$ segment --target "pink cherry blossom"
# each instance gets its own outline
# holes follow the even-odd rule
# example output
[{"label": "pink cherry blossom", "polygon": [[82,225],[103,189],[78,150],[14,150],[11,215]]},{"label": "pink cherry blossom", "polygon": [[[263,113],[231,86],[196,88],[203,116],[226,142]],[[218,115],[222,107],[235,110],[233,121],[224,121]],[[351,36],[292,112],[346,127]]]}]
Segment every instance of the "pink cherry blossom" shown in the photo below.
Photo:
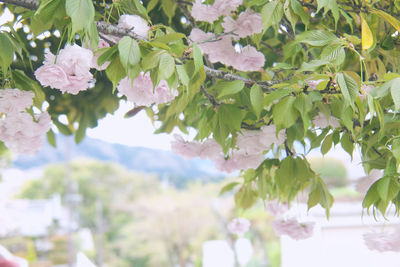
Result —
[{"label": "pink cherry blossom", "polygon": [[174,89],[170,90],[170,89],[167,82],[165,80],[161,80],[157,87],[155,88],[154,93],[155,103],[158,104],[162,104],[170,102],[178,95],[178,92],[175,90]]},{"label": "pink cherry blossom", "polygon": [[275,199],[276,200],[270,201],[266,201],[265,204],[265,210],[269,212],[271,215],[279,218],[280,217],[288,211],[288,207],[287,204],[282,203]]},{"label": "pink cherry blossom", "polygon": [[212,160],[217,158],[222,156],[223,155],[223,151],[221,145],[215,141],[216,140],[209,138],[211,139],[208,139],[202,143],[200,151],[198,156],[202,159],[208,158]]},{"label": "pink cherry blossom", "polygon": [[67,75],[78,76],[86,76],[90,69],[92,65],[93,54],[91,50],[81,47],[76,44],[71,45],[66,45],[64,49],[61,49],[57,57],[56,64],[63,68]]},{"label": "pink cherry blossom", "polygon": [[136,34],[144,38],[148,38],[148,32],[150,28],[148,25],[147,21],[145,20],[141,17],[137,15],[121,15],[119,19],[118,26],[119,27],[129,30],[131,30]]},{"label": "pink cherry blossom", "polygon": [[286,235],[287,235],[293,239],[298,240],[302,239],[306,239],[312,236],[315,223],[313,222],[299,222],[295,219],[292,218],[287,220],[281,219],[270,222],[277,236]]},{"label": "pink cherry blossom", "polygon": [[242,0],[215,0],[213,7],[220,12],[220,15],[229,15],[234,11],[242,4]]},{"label": "pink cherry blossom", "polygon": [[33,119],[31,115],[25,112],[19,112],[17,113],[10,113],[4,118],[0,121],[0,140],[4,142],[5,146],[19,154],[32,154],[42,147],[44,141],[43,136],[50,128],[50,118],[49,113],[45,112],[38,116],[35,116],[38,121],[36,123]]},{"label": "pink cherry blossom", "polygon": [[178,92],[176,90],[168,88],[168,83],[164,80],[160,81],[156,88],[153,88],[153,84],[149,72],[145,74],[142,72],[136,77],[132,83],[131,79],[127,77],[121,80],[117,88],[120,93],[126,96],[128,101],[132,102],[139,106],[151,106],[153,103],[160,104],[166,103],[171,101],[177,96]]},{"label": "pink cherry blossom", "polygon": [[214,7],[210,5],[203,4],[202,5],[201,0],[196,0],[192,7],[191,14],[193,18],[197,21],[203,21],[207,22],[212,23],[220,17],[220,12]]},{"label": "pink cherry blossom", "polygon": [[0,113],[7,113],[18,112],[23,111],[31,106],[32,106],[33,102],[34,93],[31,91],[25,91],[17,89],[2,89],[4,90],[0,90]]},{"label": "pink cherry blossom", "polygon": [[269,149],[264,145],[263,145],[261,141],[263,132],[259,130],[242,130],[242,133],[238,135],[236,143],[240,150],[248,154],[258,154],[263,152],[263,151]]},{"label": "pink cherry blossom", "polygon": [[187,159],[191,159],[198,156],[200,152],[201,148],[201,144],[197,142],[187,142],[180,136],[176,134],[174,136],[175,140],[171,142],[171,147],[174,153],[175,153],[182,156],[183,158]]},{"label": "pink cherry blossom", "polygon": [[336,128],[340,127],[340,124],[338,119],[332,116],[328,117],[330,118],[328,120],[325,115],[323,113],[319,112],[317,116],[315,116],[313,120],[313,124],[317,127],[321,128],[325,128],[329,126]]},{"label": "pink cherry blossom", "polygon": [[309,90],[316,90],[317,87],[319,83],[323,82],[324,80],[321,79],[317,80],[311,80],[309,79],[304,81],[307,83]]},{"label": "pink cherry blossom", "polygon": [[381,252],[391,251],[396,252],[400,252],[400,234],[399,229],[396,229],[396,232],[392,233],[384,232],[377,233],[379,232],[374,232],[364,233],[363,236],[364,241],[366,246],[371,250],[375,250]]},{"label": "pink cherry blossom", "polygon": [[217,158],[213,159],[217,169],[224,172],[231,173],[238,170],[249,169],[251,168],[254,169],[256,168],[263,162],[264,158],[262,154],[258,154],[252,155],[244,153],[242,153],[239,151],[235,151],[229,158],[225,158],[223,155]]},{"label": "pink cherry blossom", "polygon": [[262,135],[262,139],[261,137],[260,142],[264,145],[266,149],[270,149],[272,144],[278,145],[278,146],[283,144],[286,139],[286,135],[284,131],[282,129],[277,135],[276,132],[276,126],[274,125],[265,125],[261,127]]},{"label": "pink cherry blossom", "polygon": [[232,65],[235,69],[246,72],[249,71],[258,71],[264,66],[265,62],[265,58],[263,54],[255,49],[254,47],[248,45],[243,48],[242,49],[240,53],[237,53],[236,59],[234,63]]},{"label": "pink cherry blossom", "polygon": [[225,32],[233,32],[239,37],[234,36],[232,37],[236,38],[240,37],[241,38],[258,33],[261,33],[263,30],[263,24],[262,20],[261,15],[252,11],[249,9],[244,12],[240,13],[236,21],[229,17],[225,17],[222,25],[224,28]]},{"label": "pink cherry blossom", "polygon": [[235,234],[241,236],[245,234],[245,233],[249,231],[251,224],[247,219],[243,218],[235,218],[228,224],[227,228],[230,233]]},{"label": "pink cherry blossom", "polygon": [[59,66],[54,64],[49,64],[51,65],[44,65],[38,68],[34,73],[36,78],[40,83],[43,86],[49,86],[52,88],[61,89],[59,90],[64,91],[65,90],[63,89],[69,85],[69,81],[67,75],[62,67]]}]

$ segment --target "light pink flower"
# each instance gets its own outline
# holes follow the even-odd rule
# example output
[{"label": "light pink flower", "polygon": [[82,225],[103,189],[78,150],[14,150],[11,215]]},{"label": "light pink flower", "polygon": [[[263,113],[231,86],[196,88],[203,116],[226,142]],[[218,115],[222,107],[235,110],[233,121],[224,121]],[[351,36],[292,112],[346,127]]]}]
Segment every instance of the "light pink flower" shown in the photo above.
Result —
[{"label": "light pink flower", "polygon": [[50,65],[55,64],[56,60],[56,56],[50,52],[50,50],[48,50],[47,52],[46,50],[44,57],[45,55],[45,59],[43,63],[45,65]]},{"label": "light pink flower", "polygon": [[91,50],[81,47],[76,44],[71,45],[66,45],[64,49],[60,50],[60,51],[57,57],[56,64],[63,68],[67,75],[72,76],[70,75],[77,76],[87,76],[87,72],[89,72],[92,65],[93,54]]},{"label": "light pink flower", "polygon": [[242,0],[215,0],[213,6],[220,14],[221,15],[229,15],[234,11],[242,4]]},{"label": "light pink flower", "polygon": [[276,129],[275,125],[265,125],[261,127],[262,135],[262,139],[261,137],[260,142],[267,148],[265,149],[270,149],[272,144],[278,145],[278,146],[283,144],[286,139],[286,135],[284,131],[282,129],[276,136]]},{"label": "light pink flower", "polygon": [[263,145],[261,141],[263,137],[263,132],[259,130],[242,130],[242,133],[238,135],[236,143],[240,150],[248,154],[257,154],[261,153],[265,150],[270,149]]},{"label": "light pink flower", "polygon": [[142,71],[134,80],[132,85],[132,80],[127,77],[121,80],[117,88],[120,93],[126,96],[128,101],[132,102],[139,106],[151,106],[155,101],[153,91],[153,84],[150,77],[150,73],[148,71],[145,75]]},{"label": "light pink flower", "polygon": [[0,121],[0,140],[4,142],[5,146],[19,154],[31,154],[35,152],[40,149],[44,142],[43,139],[43,134],[47,132],[50,128],[50,115],[46,112],[42,113],[40,116],[36,116],[37,122],[34,121],[31,115],[25,112],[19,112],[17,113],[10,113],[4,118]]},{"label": "light pink flower", "polygon": [[49,86],[53,88],[59,89],[63,91],[65,87],[69,85],[69,81],[67,75],[62,67],[59,66],[54,64],[49,64],[51,65],[44,65],[38,68],[34,73],[36,78],[40,83],[43,86]]},{"label": "light pink flower", "polygon": [[76,95],[77,94],[81,91],[86,90],[89,86],[89,82],[92,80],[93,76],[90,72],[88,72],[78,76],[74,76],[72,75],[68,76],[68,81],[69,81],[68,85],[67,85],[62,88],[59,89],[64,93],[64,92]]},{"label": "light pink flower", "polygon": [[193,18],[197,21],[203,21],[207,22],[212,23],[219,18],[221,14],[220,13],[216,8],[210,5],[203,4],[202,5],[201,0],[196,0],[192,7],[191,14]]},{"label": "light pink flower", "polygon": [[251,222],[244,218],[235,218],[228,224],[227,228],[230,233],[235,234],[241,236],[250,230]]},{"label": "light pink flower", "polygon": [[180,136],[176,134],[174,136],[175,140],[171,142],[171,147],[174,153],[175,153],[182,156],[183,158],[187,159],[191,159],[198,156],[200,152],[201,148],[201,144],[197,142],[187,142]]},{"label": "light pink flower", "polygon": [[17,89],[2,89],[4,90],[0,90],[0,113],[7,113],[18,112],[23,111],[31,106],[32,106],[33,102],[34,93],[31,91],[25,91]]},{"label": "light pink flower", "polygon": [[178,92],[176,90],[172,89],[169,88],[168,84],[165,80],[161,80],[157,87],[155,88],[154,93],[155,103],[158,104],[162,104],[170,102],[178,95]]},{"label": "light pink flower", "polygon": [[[97,53],[95,53],[92,60],[92,67],[100,71],[105,70],[108,66],[110,63],[111,62],[107,62],[103,63],[100,67],[98,64],[98,59],[101,54]],[[104,40],[100,38],[97,49],[105,48],[110,47],[109,43]]]},{"label": "light pink flower", "polygon": [[208,158],[212,160],[220,157],[223,156],[223,151],[221,145],[215,141],[216,140],[209,138],[211,139],[208,139],[202,143],[199,153],[199,157],[202,159]]},{"label": "light pink flower", "polygon": [[313,124],[317,127],[321,128],[325,128],[329,126],[333,127],[331,128],[336,128],[340,127],[340,124],[338,119],[332,116],[328,117],[330,118],[328,120],[325,115],[323,113],[319,112],[317,116],[315,116],[313,120]]},{"label": "light pink flower", "polygon": [[166,103],[171,101],[177,96],[178,92],[176,90],[168,88],[168,83],[164,80],[160,81],[160,82],[156,88],[153,88],[153,84],[149,72],[145,73],[141,72],[138,77],[135,78],[133,82],[127,77],[121,80],[117,88],[120,93],[126,96],[128,101],[132,102],[139,106],[151,106],[153,103],[160,104]]},{"label": "light pink flower", "polygon": [[260,14],[256,13],[249,9],[244,12],[240,13],[236,21],[229,17],[225,17],[222,25],[224,28],[225,32],[233,32],[238,35],[238,37],[234,35],[233,38],[241,38],[249,36],[257,33],[261,33],[263,30],[263,24],[262,19]]},{"label": "light pink flower", "polygon": [[301,223],[297,221],[297,220],[292,218],[292,219],[285,220],[281,219],[270,222],[277,236],[286,235],[287,235],[293,239],[298,240],[302,239],[306,239],[312,236],[315,223],[313,222],[303,222]]},{"label": "light pink flower", "polygon": [[121,15],[119,19],[118,26],[128,30],[131,30],[136,34],[144,38],[148,38],[148,32],[150,28],[146,20],[145,20],[141,17],[137,15]]},{"label": "light pink flower", "polygon": [[229,173],[239,170],[250,169],[250,168],[254,169],[258,167],[264,160],[264,158],[262,154],[258,154],[252,155],[244,153],[241,153],[240,151],[235,151],[229,158],[225,158],[222,154],[220,157],[213,159],[217,169],[221,171],[223,171]]},{"label": "light pink flower", "polygon": [[280,217],[288,211],[288,207],[287,204],[282,203],[278,201],[276,199],[272,201],[266,201],[265,204],[265,210],[269,212],[272,216],[279,217]]},{"label": "light pink flower", "polygon": [[309,80],[305,80],[305,81],[308,85],[309,90],[316,90],[317,87],[319,83],[323,82],[324,80],[321,79],[317,80],[313,80],[307,79]]},{"label": "light pink flower", "polygon": [[265,62],[265,58],[263,54],[255,49],[255,48],[249,45],[243,48],[242,48],[241,52],[237,54],[235,62],[232,65],[235,69],[246,72],[249,71],[258,71],[264,66]]},{"label": "light pink flower", "polygon": [[364,241],[366,246],[371,250],[375,250],[381,252],[391,251],[396,252],[400,252],[400,236],[399,229],[396,229],[396,232],[392,233],[388,233],[380,232],[381,233],[374,232],[364,233],[363,236]]}]

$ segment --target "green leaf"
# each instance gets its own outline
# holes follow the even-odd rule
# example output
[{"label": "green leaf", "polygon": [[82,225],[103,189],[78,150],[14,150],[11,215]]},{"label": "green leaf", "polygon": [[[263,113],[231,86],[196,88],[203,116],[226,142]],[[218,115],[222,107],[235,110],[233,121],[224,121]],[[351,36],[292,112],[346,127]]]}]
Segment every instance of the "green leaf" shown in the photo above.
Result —
[{"label": "green leaf", "polygon": [[263,6],[262,11],[261,9],[261,14],[264,27],[264,30],[266,30],[271,26],[273,26],[278,25],[281,20],[283,16],[283,5],[280,0],[276,0],[269,2]]},{"label": "green leaf", "polygon": [[286,89],[279,89],[270,93],[266,96],[265,97],[263,101],[263,106],[268,106],[273,102],[290,94],[293,90],[292,89],[288,89],[284,88]]},{"label": "green leaf", "polygon": [[397,162],[400,162],[400,140],[399,138],[392,140],[392,147],[391,151],[392,151],[394,157],[396,158]]},{"label": "green leaf", "polygon": [[182,39],[186,39],[186,35],[182,33],[178,33],[174,32],[175,33],[170,33],[159,37],[154,40],[154,41],[164,43],[169,43],[177,41]]},{"label": "green leaf", "polygon": [[166,53],[165,53],[160,56],[159,69],[159,80],[165,80],[169,78],[174,73],[175,69],[175,61],[173,57],[170,54]]},{"label": "green leaf", "polygon": [[339,39],[332,33],[328,31],[319,30],[315,30],[313,31],[307,31],[303,33],[296,36],[296,41],[308,44],[312,46],[324,46],[330,44],[330,43],[339,41]]},{"label": "green leaf", "polygon": [[303,62],[300,69],[302,71],[315,71],[331,62],[327,61],[329,60],[313,60],[309,62]]},{"label": "green leaf", "polygon": [[362,205],[363,208],[368,208],[372,205],[378,201],[379,201],[380,197],[377,191],[378,180],[373,184],[371,186],[368,190],[363,200]]},{"label": "green leaf", "polygon": [[306,25],[310,24],[309,23],[310,16],[307,13],[303,8],[301,4],[296,0],[291,0],[291,7],[294,12],[295,13],[301,18],[302,22]]},{"label": "green leaf", "polygon": [[6,73],[13,60],[14,54],[14,50],[13,45],[9,38],[6,35],[9,33],[1,32],[0,33],[0,48],[1,46],[0,53],[0,62],[2,69],[3,72]]},{"label": "green leaf", "polygon": [[161,6],[164,12],[168,17],[169,18],[169,22],[171,25],[172,19],[175,15],[176,5],[175,1],[171,0],[161,0]]},{"label": "green leaf", "polygon": [[38,108],[41,109],[42,105],[45,100],[45,93],[44,93],[42,88],[38,83],[27,76],[23,71],[17,69],[12,71],[12,78],[15,83],[16,87],[22,90],[30,90],[34,92],[35,96],[33,100],[34,105]]},{"label": "green leaf", "polygon": [[321,54],[321,58],[322,60],[326,60],[333,63],[333,64],[337,66],[341,65],[344,61],[346,56],[344,48],[342,44],[333,44],[335,45],[331,45],[324,48]]},{"label": "green leaf", "polygon": [[47,140],[50,145],[54,147],[56,147],[56,140],[55,135],[52,129],[50,129],[46,134]]},{"label": "green leaf", "polygon": [[218,120],[220,124],[224,124],[231,132],[240,131],[241,127],[242,117],[242,113],[239,107],[235,105],[225,104],[224,104],[219,107],[218,112]]},{"label": "green leaf", "polygon": [[292,27],[293,32],[295,32],[295,27],[298,20],[298,16],[294,13],[290,4],[291,2],[291,0],[286,0],[284,4],[284,13],[287,19],[290,23]]},{"label": "green leaf", "polygon": [[400,78],[395,78],[397,79],[392,80],[390,90],[393,101],[395,105],[395,109],[397,112],[400,108]]},{"label": "green leaf", "polygon": [[189,76],[188,75],[184,66],[185,65],[176,65],[176,67],[178,74],[179,78],[183,85],[188,86],[189,86],[190,80]]},{"label": "green leaf", "polygon": [[85,29],[88,29],[90,25],[94,20],[95,11],[94,9],[93,2],[88,0],[67,0],[66,3],[66,7],[65,5],[67,15],[71,17],[72,25],[72,34]]},{"label": "green leaf", "polygon": [[324,9],[324,16],[326,15],[328,11],[331,11],[333,16],[335,20],[335,26],[336,26],[340,16],[339,12],[339,8],[337,2],[337,0],[317,0],[318,6],[317,12],[319,12],[323,7]]},{"label": "green leaf", "polygon": [[258,117],[259,117],[261,112],[263,109],[263,102],[264,94],[260,86],[256,84],[255,84],[251,87],[250,94],[250,100],[253,108],[257,116]]},{"label": "green leaf", "polygon": [[201,51],[197,45],[195,44],[193,44],[193,56],[195,69],[194,67],[193,77],[199,71],[202,66],[203,68],[204,63],[203,62],[203,57]]},{"label": "green leaf", "polygon": [[240,184],[237,182],[232,182],[230,183],[229,183],[221,188],[220,193],[219,191],[219,195],[221,195],[227,192],[231,191],[238,185]]},{"label": "green leaf", "polygon": [[113,84],[114,90],[122,78],[126,77],[126,72],[124,67],[121,63],[120,61],[120,57],[116,56],[111,62],[107,68],[106,70],[106,74],[109,79]]},{"label": "green leaf", "polygon": [[350,156],[352,158],[353,155],[354,145],[349,134],[345,132],[344,132],[341,139],[341,144],[343,148]]},{"label": "green leaf", "polygon": [[329,134],[325,139],[323,143],[322,144],[321,149],[321,153],[324,155],[331,149],[332,145],[332,134]]},{"label": "green leaf", "polygon": [[387,21],[389,23],[398,31],[400,32],[400,21],[393,17],[387,13],[381,10],[371,10],[373,11],[371,12],[376,14]]},{"label": "green leaf", "polygon": [[140,49],[138,44],[135,40],[128,36],[124,36],[119,42],[118,45],[118,49],[120,58],[120,62],[127,72],[134,66],[139,63],[141,55]]},{"label": "green leaf", "polygon": [[218,97],[219,98],[221,98],[225,96],[235,94],[241,91],[244,87],[244,82],[239,80],[231,81],[229,81],[219,80],[215,85],[216,90],[219,92]]},{"label": "green leaf", "polygon": [[351,77],[348,74],[344,73],[338,73],[336,76],[336,80],[343,94],[345,100],[347,100],[349,104],[353,107],[354,107],[354,102],[358,95],[359,89],[357,82]]},{"label": "green leaf", "polygon": [[161,55],[164,53],[166,53],[165,50],[154,50],[150,52],[142,58],[141,65],[144,71],[152,69],[158,66],[160,61]]},{"label": "green leaf", "polygon": [[158,4],[159,0],[150,0],[150,1],[147,6],[147,13],[148,13],[153,10],[156,6]]},{"label": "green leaf", "polygon": [[293,105],[296,98],[292,96],[289,96],[284,98],[275,105],[273,109],[273,119],[278,131],[284,128],[288,128],[293,125],[296,121],[298,117],[298,112],[294,109]]},{"label": "green leaf", "polygon": [[390,176],[384,176],[384,177],[378,180],[377,183],[377,192],[379,196],[383,201],[387,202],[391,200],[396,196],[400,189],[400,184],[396,181],[394,177]]}]

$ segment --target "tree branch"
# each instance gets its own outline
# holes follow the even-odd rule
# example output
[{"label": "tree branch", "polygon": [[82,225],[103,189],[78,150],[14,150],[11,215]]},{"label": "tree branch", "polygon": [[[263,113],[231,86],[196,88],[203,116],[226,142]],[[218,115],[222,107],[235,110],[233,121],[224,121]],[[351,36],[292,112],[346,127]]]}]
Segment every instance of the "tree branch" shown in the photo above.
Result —
[{"label": "tree branch", "polygon": [[215,108],[219,107],[221,104],[216,102],[216,101],[213,96],[208,93],[206,89],[202,84],[200,87],[201,91],[207,98],[213,106]]},{"label": "tree branch", "polygon": [[37,8],[39,4],[37,0],[0,0],[0,2],[2,2],[15,5],[18,6],[23,7],[27,9],[33,10],[37,9]]}]

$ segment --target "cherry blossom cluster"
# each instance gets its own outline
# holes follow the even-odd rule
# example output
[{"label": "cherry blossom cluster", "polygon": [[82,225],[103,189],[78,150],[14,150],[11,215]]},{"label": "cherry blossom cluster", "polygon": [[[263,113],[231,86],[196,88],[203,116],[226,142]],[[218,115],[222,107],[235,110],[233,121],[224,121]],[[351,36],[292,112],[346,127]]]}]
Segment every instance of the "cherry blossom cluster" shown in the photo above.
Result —
[{"label": "cherry blossom cluster", "polygon": [[90,72],[90,69],[93,65],[93,54],[91,50],[83,48],[75,44],[73,45],[68,45],[63,49],[60,50],[57,57],[50,52],[46,52],[44,65],[39,68],[35,71],[35,78],[44,86],[49,86],[52,88],[58,89],[64,93],[77,94],[81,91],[88,89],[89,83],[93,78],[93,76]]},{"label": "cherry blossom cluster", "polygon": [[293,239],[297,240],[306,239],[313,235],[313,230],[316,222],[299,222],[296,218],[292,217],[286,218],[285,214],[289,211],[287,205],[282,204],[275,200],[271,201],[265,203],[265,208],[269,213],[278,218],[270,223],[274,230],[276,235],[280,236],[282,235],[286,235]]},{"label": "cherry blossom cluster", "polygon": [[230,233],[235,234],[239,236],[243,236],[245,233],[249,231],[251,224],[247,219],[243,218],[235,218],[228,224],[227,228]]},{"label": "cherry blossom cluster", "polygon": [[126,96],[128,101],[132,102],[138,106],[151,106],[153,103],[160,104],[166,103],[172,101],[179,93],[175,90],[169,88],[168,84],[165,80],[161,80],[159,84],[154,88],[149,72],[145,73],[141,72],[133,81],[127,77],[121,80],[117,88],[120,93]]},{"label": "cherry blossom cluster", "polygon": [[50,130],[51,124],[51,120],[50,116],[47,112],[43,112],[39,115],[35,115],[33,117],[25,110],[32,106],[34,94],[30,91],[24,91],[17,89],[4,89],[0,91],[0,113],[3,114],[0,121],[0,140],[4,142],[5,146],[17,153],[22,154],[31,154],[37,151],[43,144],[43,134]]},{"label": "cherry blossom cluster", "polygon": [[259,130],[256,131],[244,130],[238,135],[236,143],[237,147],[229,152],[229,156],[226,158],[222,148],[214,139],[208,139],[203,142],[186,142],[180,135],[175,135],[175,141],[171,142],[171,146],[173,151],[187,159],[198,157],[203,159],[208,158],[214,161],[218,170],[230,173],[237,170],[256,168],[264,161],[264,151],[271,149],[272,144],[282,145],[286,137],[285,133],[281,131],[276,136],[276,129],[274,125],[270,125],[268,126],[264,126]]},{"label": "cherry blossom cluster", "polygon": [[394,252],[400,252],[400,229],[398,226],[393,233],[383,232],[374,232],[374,231],[366,233],[363,235],[364,241],[369,250],[375,250],[381,252],[391,251]]},{"label": "cherry blossom cluster", "polygon": [[264,66],[265,60],[263,53],[259,52],[252,46],[248,45],[242,48],[238,52],[232,44],[232,40],[237,40],[263,31],[263,25],[261,15],[250,10],[240,13],[236,20],[229,16],[243,2],[240,0],[231,1],[223,0],[217,0],[212,6],[203,4],[197,0],[193,6],[191,14],[196,20],[205,21],[212,23],[221,16],[225,16],[222,25],[225,32],[219,36],[216,36],[212,33],[206,33],[197,28],[192,29],[189,39],[196,43],[204,54],[207,54],[211,63],[220,62],[241,71],[258,71]]}]

